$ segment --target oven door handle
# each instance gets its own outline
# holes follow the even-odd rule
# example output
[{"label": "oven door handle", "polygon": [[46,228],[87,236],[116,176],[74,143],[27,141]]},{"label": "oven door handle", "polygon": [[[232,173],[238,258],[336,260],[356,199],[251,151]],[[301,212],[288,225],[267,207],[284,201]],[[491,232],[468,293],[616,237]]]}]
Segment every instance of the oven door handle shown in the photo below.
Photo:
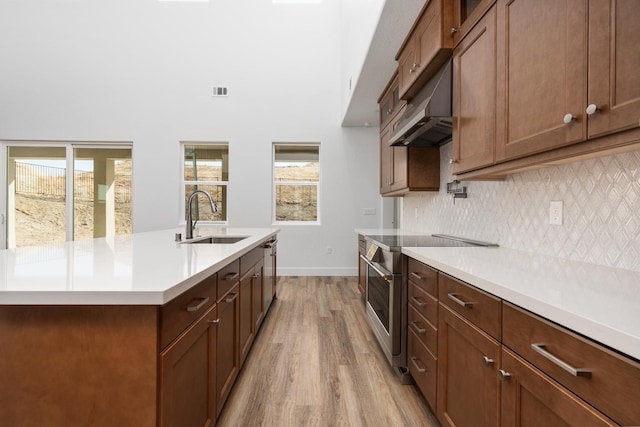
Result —
[{"label": "oven door handle", "polygon": [[376,265],[363,255],[360,255],[360,258],[364,261],[377,273],[386,281],[388,282],[392,280],[393,278],[393,274],[387,271],[383,268],[377,265]]}]

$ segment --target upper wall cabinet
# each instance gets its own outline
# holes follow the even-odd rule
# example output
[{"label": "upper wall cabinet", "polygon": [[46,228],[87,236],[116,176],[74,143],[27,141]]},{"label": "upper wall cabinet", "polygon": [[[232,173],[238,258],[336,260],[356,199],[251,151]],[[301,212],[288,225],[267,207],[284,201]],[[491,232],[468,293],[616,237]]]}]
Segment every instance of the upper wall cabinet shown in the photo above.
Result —
[{"label": "upper wall cabinet", "polygon": [[497,61],[497,114],[496,161],[508,160],[577,143],[587,139],[638,126],[640,113],[640,53],[637,42],[640,38],[640,9],[636,1],[572,0],[498,0]]},{"label": "upper wall cabinet", "polygon": [[640,4],[633,0],[604,1],[600,0],[590,0],[589,5],[589,44],[588,89],[587,106],[584,111],[588,116],[588,139],[639,126],[640,112],[640,45]]},{"label": "upper wall cabinet", "polygon": [[399,85],[399,94],[402,99],[409,99],[415,95],[431,76],[450,58],[453,45],[453,37],[451,31],[453,23],[453,0],[429,0],[424,7],[396,57],[398,63]]},{"label": "upper wall cabinet", "polygon": [[492,164],[494,160],[494,150],[496,130],[496,39],[496,15],[494,6],[454,49],[453,60],[453,148],[452,169],[454,174]]},{"label": "upper wall cabinet", "polygon": [[454,47],[458,44],[485,13],[495,2],[495,0],[455,0],[453,4],[453,25],[450,31],[453,35]]}]

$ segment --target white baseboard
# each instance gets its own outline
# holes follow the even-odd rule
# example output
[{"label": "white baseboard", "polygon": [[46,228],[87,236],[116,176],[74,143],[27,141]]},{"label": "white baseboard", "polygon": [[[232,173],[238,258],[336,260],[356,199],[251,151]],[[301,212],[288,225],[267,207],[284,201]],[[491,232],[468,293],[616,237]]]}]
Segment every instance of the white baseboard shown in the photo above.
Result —
[{"label": "white baseboard", "polygon": [[301,267],[283,267],[277,266],[277,274],[280,276],[358,276],[358,268],[330,267],[323,268],[311,267],[307,268]]}]

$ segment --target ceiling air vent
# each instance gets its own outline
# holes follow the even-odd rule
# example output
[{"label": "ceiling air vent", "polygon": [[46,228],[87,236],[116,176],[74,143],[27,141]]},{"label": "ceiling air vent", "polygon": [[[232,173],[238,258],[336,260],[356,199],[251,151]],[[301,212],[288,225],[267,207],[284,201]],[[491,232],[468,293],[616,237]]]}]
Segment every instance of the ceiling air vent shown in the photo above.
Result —
[{"label": "ceiling air vent", "polygon": [[212,96],[215,97],[224,97],[228,96],[228,88],[226,87],[213,87]]}]

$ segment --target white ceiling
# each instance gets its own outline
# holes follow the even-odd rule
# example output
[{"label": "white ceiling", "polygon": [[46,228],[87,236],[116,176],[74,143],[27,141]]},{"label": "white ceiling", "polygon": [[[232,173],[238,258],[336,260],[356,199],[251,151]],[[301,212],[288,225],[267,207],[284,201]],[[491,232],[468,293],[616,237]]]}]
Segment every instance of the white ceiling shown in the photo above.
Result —
[{"label": "white ceiling", "polygon": [[379,118],[377,100],[396,69],[397,65],[395,58],[400,46],[404,40],[426,0],[387,0],[384,6],[361,71],[353,90],[353,94],[346,109],[343,119],[342,126],[367,126],[366,122],[371,126],[379,126]]}]

